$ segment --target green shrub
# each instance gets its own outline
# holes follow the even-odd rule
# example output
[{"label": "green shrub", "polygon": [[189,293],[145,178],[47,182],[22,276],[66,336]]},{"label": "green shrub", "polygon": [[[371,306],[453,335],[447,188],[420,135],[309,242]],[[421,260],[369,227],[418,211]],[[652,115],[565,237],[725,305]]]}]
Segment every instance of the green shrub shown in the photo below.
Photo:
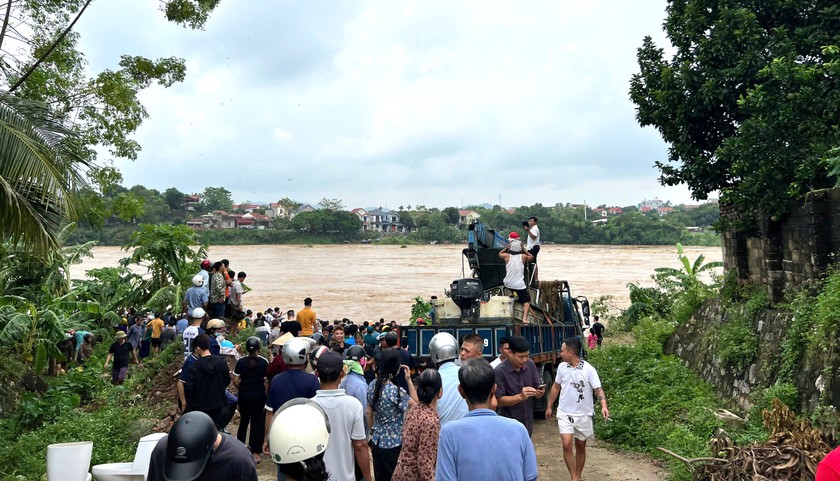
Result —
[{"label": "green shrub", "polygon": [[[611,422],[596,422],[596,431],[599,437],[621,447],[649,453],[669,463],[674,479],[691,479],[681,464],[658,453],[655,448],[661,446],[690,457],[708,455],[707,441],[722,424],[709,410],[722,406],[710,387],[674,357],[665,356],[651,347],[652,342],[628,346],[613,345],[592,352],[589,359],[598,370],[607,396],[611,415]],[[651,339],[661,339],[667,329],[664,323],[646,319],[640,322],[640,330],[645,330]]]},{"label": "green shrub", "polygon": [[676,327],[674,323],[649,317],[645,317],[634,327],[632,331],[638,347],[646,350],[652,354],[662,354],[664,345],[674,332]]},{"label": "green shrub", "polygon": [[757,350],[757,338],[754,330],[752,324],[749,319],[743,317],[739,317],[731,321],[722,325],[719,329],[717,337],[719,354],[724,364],[742,369],[748,365],[755,357]]}]

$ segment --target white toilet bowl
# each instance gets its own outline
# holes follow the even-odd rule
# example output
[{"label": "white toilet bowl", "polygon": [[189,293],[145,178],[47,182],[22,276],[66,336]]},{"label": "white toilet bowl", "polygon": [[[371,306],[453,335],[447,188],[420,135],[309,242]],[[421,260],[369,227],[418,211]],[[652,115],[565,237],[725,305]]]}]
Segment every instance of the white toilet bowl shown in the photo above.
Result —
[{"label": "white toilet bowl", "polygon": [[139,441],[135,457],[133,462],[121,463],[110,463],[93,466],[92,471],[93,477],[98,481],[145,481],[149,465],[152,452],[160,439],[166,435],[165,433],[155,433],[142,437]]},{"label": "white toilet bowl", "polygon": [[90,475],[89,471],[93,445],[91,441],[53,444],[47,446],[47,477],[48,481],[85,481],[90,480]]}]

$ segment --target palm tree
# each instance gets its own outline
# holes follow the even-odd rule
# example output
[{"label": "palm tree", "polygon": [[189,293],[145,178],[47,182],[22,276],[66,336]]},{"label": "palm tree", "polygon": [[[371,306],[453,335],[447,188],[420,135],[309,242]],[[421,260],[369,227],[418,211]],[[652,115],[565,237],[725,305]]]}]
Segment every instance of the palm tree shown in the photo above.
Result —
[{"label": "palm tree", "polygon": [[79,188],[84,184],[83,173],[90,166],[77,135],[63,124],[44,104],[25,99],[6,93],[0,93],[0,240],[10,240],[14,244],[20,244],[29,251],[45,255],[59,248],[58,236],[64,224],[75,217],[74,206]]}]

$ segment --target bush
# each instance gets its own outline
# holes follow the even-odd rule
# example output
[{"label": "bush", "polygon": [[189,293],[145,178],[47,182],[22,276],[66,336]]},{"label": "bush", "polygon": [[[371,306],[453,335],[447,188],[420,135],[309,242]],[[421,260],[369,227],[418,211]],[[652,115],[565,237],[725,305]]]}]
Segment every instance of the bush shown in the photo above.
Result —
[{"label": "bush", "polygon": [[[611,422],[597,422],[596,429],[598,436],[621,447],[647,452],[667,461],[675,479],[691,479],[681,462],[663,456],[654,449],[661,446],[690,457],[708,455],[707,441],[722,424],[708,409],[721,406],[710,387],[675,358],[664,356],[651,348],[652,344],[639,343],[633,346],[610,346],[590,353],[590,361],[598,370],[609,402]],[[645,329],[653,339],[661,339],[667,329],[663,323],[647,319],[640,323],[640,329]]]}]

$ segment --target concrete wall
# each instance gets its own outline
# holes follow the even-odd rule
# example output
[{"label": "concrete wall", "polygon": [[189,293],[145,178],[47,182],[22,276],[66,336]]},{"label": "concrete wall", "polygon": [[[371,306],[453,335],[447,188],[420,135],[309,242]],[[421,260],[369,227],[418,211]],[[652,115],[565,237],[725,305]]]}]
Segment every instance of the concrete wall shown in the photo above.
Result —
[{"label": "concrete wall", "polygon": [[[723,252],[724,268],[726,272],[734,272],[741,282],[766,286],[771,300],[775,302],[782,301],[785,288],[798,286],[808,280],[817,279],[833,259],[833,253],[840,252],[840,190],[825,189],[809,193],[804,201],[790,205],[790,213],[779,219],[768,218],[763,220],[758,233],[754,235],[737,234],[729,231],[723,233]],[[722,207],[722,216],[728,215],[726,209]]]},{"label": "concrete wall", "polygon": [[[782,356],[782,342],[793,318],[791,312],[769,309],[760,311],[753,321],[753,328],[758,340],[756,358],[746,366],[738,367],[725,364],[719,355],[720,348],[716,334],[719,329],[730,320],[722,310],[718,300],[711,300],[706,302],[695,312],[690,320],[679,326],[665,347],[666,353],[678,356],[684,364],[714,386],[720,397],[729,398],[745,409],[752,405],[752,397],[758,389],[765,388],[775,383]],[[794,382],[800,393],[801,409],[811,411],[817,405],[823,385],[829,392],[829,404],[840,405],[840,382],[835,382],[838,375],[836,366],[840,365],[837,352],[824,353],[806,352],[799,368],[794,375]]]}]

